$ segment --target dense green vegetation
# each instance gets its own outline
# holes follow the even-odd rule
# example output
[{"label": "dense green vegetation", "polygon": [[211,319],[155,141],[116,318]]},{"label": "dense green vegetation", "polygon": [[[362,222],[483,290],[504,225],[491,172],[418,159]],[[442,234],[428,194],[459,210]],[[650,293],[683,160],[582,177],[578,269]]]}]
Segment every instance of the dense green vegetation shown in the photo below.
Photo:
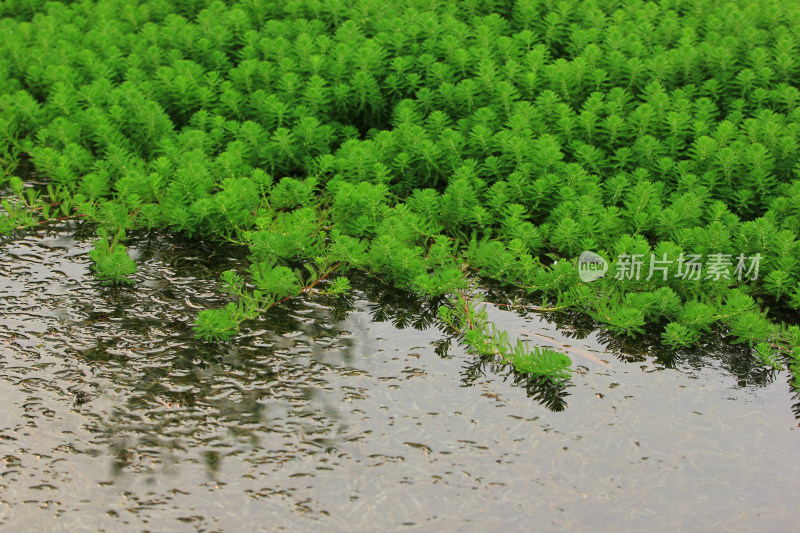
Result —
[{"label": "dense green vegetation", "polygon": [[[230,1],[104,0],[75,2],[5,1],[0,8],[0,161],[6,193],[0,230],[9,231],[57,216],[78,216],[97,225],[96,271],[105,283],[127,283],[136,268],[123,247],[130,232],[158,229],[250,247],[248,272],[226,273],[223,284],[233,297],[228,306],[199,313],[196,332],[209,340],[232,339],[241,323],[316,285],[334,295],[348,290],[346,272],[356,268],[423,297],[447,297],[441,324],[461,332],[474,353],[497,356],[520,371],[564,381],[570,360],[548,350],[528,350],[492,328],[473,303],[472,278],[491,278],[527,291],[547,312],[583,312],[616,335],[635,336],[657,331],[666,346],[689,347],[713,332],[752,347],[753,356],[776,368],[787,362],[800,387],[800,328],[792,324],[800,307],[800,91],[795,87],[799,75],[800,4],[778,0],[674,0],[366,1]],[[588,284],[578,278],[578,256],[587,249],[609,261],[608,275]],[[653,276],[615,276],[632,257],[665,265]],[[15,178],[15,165],[27,157],[48,183],[46,190]],[[694,255],[728,269],[686,277],[684,260]],[[735,270],[744,258],[760,257],[758,276]]]}]

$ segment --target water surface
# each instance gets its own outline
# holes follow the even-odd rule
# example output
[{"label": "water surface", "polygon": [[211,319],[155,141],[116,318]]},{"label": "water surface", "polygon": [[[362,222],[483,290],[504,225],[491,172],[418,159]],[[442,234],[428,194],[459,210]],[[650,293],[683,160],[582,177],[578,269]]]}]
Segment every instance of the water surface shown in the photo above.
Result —
[{"label": "water surface", "polygon": [[570,348],[577,372],[561,397],[544,394],[494,365],[480,363],[446,338],[433,321],[435,302],[422,304],[367,280],[357,280],[350,299],[308,295],[249,325],[234,342],[216,346],[194,340],[191,325],[197,310],[225,303],[216,281],[221,270],[245,266],[241,253],[161,237],[135,238],[131,247],[139,265],[136,288],[104,288],[91,277],[87,253],[92,243],[64,224],[9,238],[0,243],[0,474],[0,528],[4,531],[333,531],[642,530],[671,531],[794,530],[799,519],[800,440],[786,373],[768,373],[755,368],[745,350],[710,346],[703,350],[668,355],[618,343],[576,322],[491,308],[491,318],[504,328],[539,344]]}]

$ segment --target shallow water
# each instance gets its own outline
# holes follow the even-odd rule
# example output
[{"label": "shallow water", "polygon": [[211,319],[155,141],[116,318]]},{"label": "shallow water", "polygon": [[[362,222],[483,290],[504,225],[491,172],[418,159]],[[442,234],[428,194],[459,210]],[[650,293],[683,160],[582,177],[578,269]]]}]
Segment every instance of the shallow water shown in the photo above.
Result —
[{"label": "shallow water", "polygon": [[741,350],[709,349],[671,356],[620,345],[575,323],[491,309],[491,318],[502,327],[542,345],[569,346],[577,371],[563,397],[550,397],[515,380],[502,369],[477,362],[455,344],[445,351],[445,336],[432,324],[433,309],[361,279],[349,301],[315,295],[298,300],[251,325],[234,344],[214,347],[194,340],[190,325],[198,309],[223,304],[216,280],[220,271],[243,265],[236,253],[160,238],[135,240],[131,247],[139,265],[136,288],[103,288],[92,278],[86,253],[92,245],[67,226],[56,226],[0,242],[0,398],[0,529],[4,531],[202,531],[421,530],[425,531],[550,530],[793,530],[800,518],[796,498],[800,484],[800,437],[785,373],[769,374],[754,368]]}]

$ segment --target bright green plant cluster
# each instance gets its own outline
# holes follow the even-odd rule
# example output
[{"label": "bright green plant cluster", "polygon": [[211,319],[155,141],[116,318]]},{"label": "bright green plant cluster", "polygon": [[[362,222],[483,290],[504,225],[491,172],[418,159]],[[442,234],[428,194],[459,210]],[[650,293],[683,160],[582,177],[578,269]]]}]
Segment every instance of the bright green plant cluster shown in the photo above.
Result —
[{"label": "bright green plant cluster", "polygon": [[[202,337],[222,340],[232,337],[242,323],[338,270],[361,269],[395,286],[432,297],[463,291],[470,271],[525,289],[550,311],[581,311],[618,336],[658,333],[667,347],[691,346],[710,333],[753,347],[753,356],[772,368],[785,359],[800,385],[800,329],[794,324],[800,304],[800,90],[800,4],[778,0],[734,0],[722,6],[715,0],[470,0],[447,2],[404,0],[324,1],[103,0],[76,2],[9,0],[0,5],[0,154],[7,182],[18,154],[25,154],[51,185],[46,219],[57,208],[98,225],[101,237],[92,255],[101,280],[124,283],[135,270],[121,243],[131,231],[159,229],[249,246],[253,258],[247,277],[224,280],[236,301],[223,309],[201,312],[195,327]],[[712,255],[762,257],[758,279],[727,277],[687,279],[677,272],[680,257]],[[14,181],[0,226],[5,231],[40,220],[36,205]],[[615,279],[622,256],[658,257],[672,265],[651,279]],[[609,260],[609,275],[589,284],[579,281],[577,258],[586,249]],[[478,328],[483,340],[470,336],[471,347],[511,346],[489,329]]]}]

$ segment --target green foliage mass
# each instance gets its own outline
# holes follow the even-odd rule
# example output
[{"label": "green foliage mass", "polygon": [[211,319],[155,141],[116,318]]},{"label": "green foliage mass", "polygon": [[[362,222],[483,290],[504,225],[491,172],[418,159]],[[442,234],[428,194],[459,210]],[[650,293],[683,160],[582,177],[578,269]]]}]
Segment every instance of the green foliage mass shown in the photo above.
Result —
[{"label": "green foliage mass", "polygon": [[[131,231],[159,229],[248,246],[253,256],[247,279],[226,279],[234,301],[221,309],[200,312],[196,325],[199,336],[217,340],[232,338],[241,323],[338,271],[359,268],[395,286],[430,297],[463,292],[469,271],[525,289],[552,311],[580,311],[619,336],[657,332],[668,347],[690,347],[712,331],[752,347],[755,358],[775,368],[784,357],[800,384],[800,329],[780,322],[800,310],[800,90],[800,4],[781,0],[732,0],[722,8],[716,0],[516,0],[420,1],[112,0],[74,2],[7,0],[0,7],[0,185],[6,183],[0,229],[7,232],[57,215],[78,216],[97,225],[100,238],[92,257],[102,281],[126,283],[135,269],[122,244]],[[699,280],[677,275],[683,258],[761,256],[758,279],[703,275]],[[638,255],[670,263],[650,279],[617,279],[622,257]],[[579,281],[577,257],[585,249],[609,259],[609,275],[589,284]],[[12,177],[19,157],[29,157],[38,173],[50,180],[46,193]],[[501,344],[507,354],[517,350],[498,332],[480,328],[465,341],[479,352]],[[540,366],[514,358],[517,370],[561,377],[561,361],[539,353]],[[348,284],[332,277],[336,293]]]}]

